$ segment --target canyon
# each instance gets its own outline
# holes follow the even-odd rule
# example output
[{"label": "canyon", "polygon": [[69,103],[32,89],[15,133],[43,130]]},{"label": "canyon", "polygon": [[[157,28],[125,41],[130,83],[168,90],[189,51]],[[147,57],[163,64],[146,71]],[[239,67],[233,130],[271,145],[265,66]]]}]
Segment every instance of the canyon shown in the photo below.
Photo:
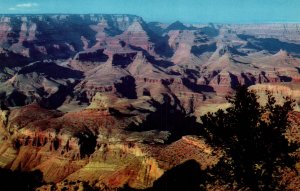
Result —
[{"label": "canyon", "polygon": [[[295,110],[291,115],[294,124],[287,133],[289,138],[300,142],[299,136],[300,70],[300,24],[252,24],[247,25],[213,24],[184,24],[178,21],[171,24],[155,22],[146,23],[141,17],[132,15],[87,14],[82,15],[53,14],[49,15],[0,15],[0,167],[13,170],[30,171],[39,170],[43,175],[44,184],[37,190],[62,190],[66,185],[68,188],[90,186],[103,190],[116,190],[125,186],[137,189],[146,189],[151,187],[164,173],[189,160],[195,160],[203,171],[217,164],[223,153],[219,148],[212,148],[203,138],[192,133],[198,128],[199,117],[205,113],[228,107],[226,96],[232,94],[239,85],[246,85],[260,96],[263,104],[266,90],[271,91],[280,103],[283,96],[290,96],[297,101]],[[296,178],[289,184],[298,184]]]}]

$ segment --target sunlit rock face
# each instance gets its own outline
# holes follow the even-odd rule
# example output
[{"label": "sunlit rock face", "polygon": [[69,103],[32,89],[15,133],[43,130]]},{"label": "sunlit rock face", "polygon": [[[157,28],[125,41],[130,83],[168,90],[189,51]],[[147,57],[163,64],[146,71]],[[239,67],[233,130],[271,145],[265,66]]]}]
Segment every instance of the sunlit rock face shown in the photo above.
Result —
[{"label": "sunlit rock face", "polygon": [[[45,185],[40,190],[48,190],[78,187],[79,188],[117,189],[126,185],[133,188],[142,189],[151,187],[166,172],[193,159],[203,170],[216,164],[222,156],[222,150],[208,146],[203,139],[191,134],[189,127],[198,128],[199,115],[229,107],[225,99],[225,95],[231,95],[239,84],[246,84],[260,96],[260,102],[265,103],[266,96],[265,91],[271,91],[279,102],[283,101],[282,96],[290,96],[297,100],[296,111],[300,101],[300,73],[300,37],[298,24],[223,25],[187,25],[178,21],[172,24],[154,23],[147,23],[141,17],[132,15],[103,15],[99,14],[79,15],[2,15],[0,19],[0,167],[15,170],[29,171],[38,170],[42,172]],[[295,112],[292,116],[293,125],[287,134],[291,140],[298,140],[299,114]]]},{"label": "sunlit rock face", "polygon": [[5,15],[0,18],[0,56],[1,60],[0,95],[7,100],[9,106],[21,106],[33,103],[38,103],[50,109],[63,108],[64,111],[89,105],[96,93],[100,92],[132,99],[138,99],[142,96],[147,95],[159,101],[164,93],[173,96],[187,111],[192,113],[207,102],[223,102],[220,98],[235,89],[238,84],[245,84],[249,85],[269,83],[297,83],[299,79],[299,41],[298,24],[225,25],[186,25],[178,21],[168,25],[157,23],[147,23],[140,17],[132,15],[103,15],[99,14],[85,15],[64,15]]},{"label": "sunlit rock face", "polygon": [[[104,97],[97,95],[93,104],[87,109],[81,111],[64,114],[53,110],[47,110],[42,108],[37,105],[30,105],[20,108],[11,110],[9,114],[2,114],[6,112],[1,111],[2,118],[1,135],[6,135],[1,140],[1,145],[0,149],[1,153],[0,162],[1,167],[9,168],[13,170],[21,170],[25,171],[36,170],[40,170],[46,183],[54,182],[59,184],[63,180],[88,182],[96,187],[100,188],[104,185],[113,188],[118,188],[127,185],[134,188],[144,188],[151,187],[154,181],[158,179],[165,171],[189,159],[194,159],[203,165],[203,169],[214,164],[218,161],[219,156],[212,153],[213,149],[206,145],[204,141],[196,137],[186,136],[173,143],[167,145],[161,144],[167,140],[170,132],[154,130],[137,132],[123,130],[127,127],[130,120],[134,121],[137,117],[121,118],[104,109],[108,106],[112,107],[114,103],[110,102]],[[9,122],[6,124],[7,116]]]}]

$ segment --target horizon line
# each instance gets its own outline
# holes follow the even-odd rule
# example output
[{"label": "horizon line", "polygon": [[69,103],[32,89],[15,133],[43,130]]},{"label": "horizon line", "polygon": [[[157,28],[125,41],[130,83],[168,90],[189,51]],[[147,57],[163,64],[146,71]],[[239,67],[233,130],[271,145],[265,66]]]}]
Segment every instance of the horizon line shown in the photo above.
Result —
[{"label": "horizon line", "polygon": [[155,20],[150,20],[146,19],[143,17],[135,14],[125,13],[0,13],[1,16],[9,15],[21,15],[19,16],[25,15],[23,16],[30,15],[125,15],[139,17],[143,19],[143,21],[148,22],[146,23],[156,22],[164,24],[171,24],[179,21],[180,22],[184,24],[194,25],[201,24],[220,24],[227,25],[225,24],[231,25],[235,25],[233,24],[240,25],[244,25],[263,24],[300,24],[300,20],[298,21],[235,21],[237,22],[229,21],[221,21],[213,22],[215,21],[201,22],[196,22],[182,21],[179,19],[175,19],[172,21],[167,22]]}]

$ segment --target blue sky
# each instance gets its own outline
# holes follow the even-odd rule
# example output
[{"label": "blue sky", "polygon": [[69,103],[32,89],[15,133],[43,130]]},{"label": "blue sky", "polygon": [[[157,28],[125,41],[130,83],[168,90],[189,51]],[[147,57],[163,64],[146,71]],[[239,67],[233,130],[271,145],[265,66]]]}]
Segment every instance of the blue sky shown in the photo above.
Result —
[{"label": "blue sky", "polygon": [[32,0],[28,1],[24,0],[0,0],[0,13],[5,14],[28,13],[100,13],[133,14],[141,16],[147,21],[173,22],[177,20],[188,23],[206,23],[210,22],[219,23],[259,23],[282,22],[300,22],[300,0]]}]

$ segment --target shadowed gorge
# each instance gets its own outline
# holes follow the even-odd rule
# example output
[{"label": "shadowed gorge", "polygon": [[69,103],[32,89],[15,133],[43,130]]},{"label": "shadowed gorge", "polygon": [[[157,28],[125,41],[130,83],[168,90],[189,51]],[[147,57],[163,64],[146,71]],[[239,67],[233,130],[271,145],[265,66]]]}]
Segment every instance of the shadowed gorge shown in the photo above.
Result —
[{"label": "shadowed gorge", "polygon": [[282,49],[287,51],[287,52],[295,54],[299,54],[300,52],[299,47],[300,49],[300,47],[298,44],[292,43],[283,42],[277,39],[273,38],[262,38],[264,39],[255,38],[254,36],[246,35],[239,35],[239,38],[246,40],[250,42],[249,46],[255,47],[261,50],[267,50],[271,52],[276,53]]},{"label": "shadowed gorge", "polygon": [[[130,125],[128,128],[129,131],[147,131],[151,130],[166,131],[171,132],[168,138],[168,142],[173,142],[181,138],[185,135],[197,135],[199,132],[199,125],[197,122],[195,117],[189,115],[184,111],[177,108],[176,105],[170,105],[170,101],[166,101],[163,105],[156,102],[152,104],[155,109],[155,111],[149,114],[144,121],[137,125],[135,124]],[[168,100],[168,96],[164,99]]]},{"label": "shadowed gorge", "polygon": [[102,52],[105,50],[96,50],[98,51],[84,54],[79,54],[78,59],[79,61],[83,61],[98,62],[105,62],[107,61],[109,57]]},{"label": "shadowed gorge", "polygon": [[0,185],[2,190],[21,190],[34,191],[35,189],[43,184],[43,174],[39,171],[38,170],[30,172],[10,171],[12,170],[2,169],[1,167],[0,172],[1,183]]}]

